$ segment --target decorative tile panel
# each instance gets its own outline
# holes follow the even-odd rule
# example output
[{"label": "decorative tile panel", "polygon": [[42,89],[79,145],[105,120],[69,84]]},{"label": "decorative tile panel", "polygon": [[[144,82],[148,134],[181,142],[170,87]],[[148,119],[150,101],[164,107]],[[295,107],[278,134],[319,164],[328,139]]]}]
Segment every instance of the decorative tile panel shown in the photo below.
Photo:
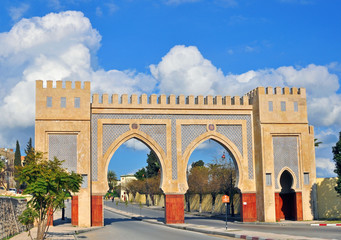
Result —
[{"label": "decorative tile panel", "polygon": [[[275,179],[276,179],[280,178],[279,174],[281,170],[285,167],[289,168],[295,173],[297,182],[296,183],[296,188],[300,187],[299,186],[299,182],[298,159],[298,137],[294,136],[274,136],[273,139],[273,147],[274,161]],[[276,188],[279,189],[282,187],[278,185],[278,181],[276,181]]]},{"label": "decorative tile panel", "polygon": [[145,133],[155,140],[161,147],[166,154],[167,152],[167,146],[166,129],[166,125],[164,124],[141,124],[139,130]]},{"label": "decorative tile panel", "polygon": [[103,155],[105,154],[112,143],[120,136],[126,132],[130,130],[129,124],[104,124],[103,127],[103,141],[102,139],[103,147]]},{"label": "decorative tile panel", "polygon": [[50,134],[49,137],[49,159],[51,160],[55,157],[56,157],[60,160],[65,160],[62,165],[62,167],[67,169],[70,173],[72,171],[77,172],[77,135],[65,134]]},{"label": "decorative tile panel", "polygon": [[226,137],[237,146],[238,149],[242,156],[243,154],[243,142],[242,129],[242,125],[217,125],[217,132],[225,136]]},{"label": "decorative tile panel", "polygon": [[191,142],[201,135],[207,132],[207,126],[206,124],[204,125],[182,125],[181,128],[181,133],[182,149],[182,153],[183,153]]},{"label": "decorative tile panel", "polygon": [[176,119],[188,119],[211,120],[246,120],[247,134],[248,163],[248,175],[249,179],[253,179],[253,158],[252,152],[253,146],[252,137],[252,133],[251,116],[249,115],[197,115],[171,115],[163,114],[165,115],[142,114],[92,114],[91,124],[92,134],[91,144],[92,146],[92,180],[95,181],[97,180],[97,120],[100,119],[171,119],[171,138],[172,170],[172,179],[177,179],[177,152],[176,145],[177,147],[176,138]]}]

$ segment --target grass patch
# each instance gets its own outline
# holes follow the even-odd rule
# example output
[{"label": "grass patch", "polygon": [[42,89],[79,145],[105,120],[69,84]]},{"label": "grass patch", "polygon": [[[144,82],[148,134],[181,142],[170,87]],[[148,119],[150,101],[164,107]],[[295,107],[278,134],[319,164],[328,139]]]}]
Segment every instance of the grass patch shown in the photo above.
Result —
[{"label": "grass patch", "polygon": [[14,196],[4,195],[0,195],[1,197],[5,197],[19,199],[26,199],[26,197],[20,196]]}]

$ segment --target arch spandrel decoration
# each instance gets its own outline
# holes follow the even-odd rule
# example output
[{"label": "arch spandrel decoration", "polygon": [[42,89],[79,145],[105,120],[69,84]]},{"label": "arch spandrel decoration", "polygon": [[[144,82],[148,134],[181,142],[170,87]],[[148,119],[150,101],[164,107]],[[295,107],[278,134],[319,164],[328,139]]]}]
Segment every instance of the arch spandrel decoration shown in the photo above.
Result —
[{"label": "arch spandrel decoration", "polygon": [[[229,115],[221,114],[208,115],[200,114],[177,115],[169,114],[160,114],[156,115],[150,114],[92,114],[91,124],[92,126],[92,136],[99,136],[98,135],[98,121],[105,119],[112,123],[112,121],[117,121],[122,124],[128,122],[132,123],[133,120],[138,121],[144,121],[143,123],[147,125],[149,124],[153,125],[153,121],[158,122],[162,120],[166,121],[170,124],[167,128],[171,130],[167,132],[167,141],[171,144],[167,144],[167,152],[170,156],[172,164],[172,179],[174,180],[178,179],[178,163],[177,158],[178,146],[181,150],[181,142],[179,147],[177,141],[178,123],[183,120],[196,121],[204,121],[204,126],[213,121],[219,126],[220,124],[224,125],[228,121],[245,121],[245,127],[243,127],[242,131],[245,136],[246,141],[243,141],[242,152],[247,154],[247,163],[248,179],[254,179],[253,154],[252,128],[251,115],[245,114],[227,114]],[[98,166],[98,145],[96,137],[91,137],[92,147],[92,180],[97,182]]]},{"label": "arch spandrel decoration", "polygon": [[[165,161],[166,157],[167,158],[166,154],[161,147],[156,141],[146,134],[145,133],[138,130],[131,130],[119,136],[115,141],[112,142],[105,154],[102,156],[103,168],[105,175],[103,179],[104,181],[107,181],[107,172],[108,167],[111,159],[114,154],[119,147],[127,141],[133,138],[135,138],[141,141],[154,151],[158,158],[160,162],[161,166],[161,179],[160,186],[163,190],[164,188],[163,179],[166,179],[165,175],[168,173],[164,170],[167,169]],[[109,184],[106,183],[105,187]]]}]

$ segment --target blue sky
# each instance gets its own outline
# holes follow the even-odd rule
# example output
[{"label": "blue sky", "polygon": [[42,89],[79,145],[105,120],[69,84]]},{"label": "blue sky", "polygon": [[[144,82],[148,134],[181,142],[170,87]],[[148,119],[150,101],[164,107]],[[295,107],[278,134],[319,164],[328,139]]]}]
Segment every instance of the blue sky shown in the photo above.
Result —
[{"label": "blue sky", "polygon": [[[338,133],[341,129],[341,94],[340,90],[341,64],[341,24],[341,1],[315,0],[209,0],[123,0],[119,1],[111,0],[96,1],[88,0],[25,0],[21,1],[9,0],[0,0],[0,110],[1,114],[0,129],[0,146],[14,148],[17,138],[23,149],[30,137],[34,137],[34,80],[91,80],[93,92],[124,93],[143,93],[235,95],[241,95],[258,86],[276,86],[303,87],[307,88],[309,123],[315,126],[315,136],[324,143],[316,150],[317,175],[321,177],[334,176],[331,148],[338,139]],[[138,150],[134,149],[130,158],[137,157]],[[208,159],[213,157],[208,149],[206,154]],[[128,143],[123,148],[132,149]],[[126,173],[135,170],[127,168]]]}]

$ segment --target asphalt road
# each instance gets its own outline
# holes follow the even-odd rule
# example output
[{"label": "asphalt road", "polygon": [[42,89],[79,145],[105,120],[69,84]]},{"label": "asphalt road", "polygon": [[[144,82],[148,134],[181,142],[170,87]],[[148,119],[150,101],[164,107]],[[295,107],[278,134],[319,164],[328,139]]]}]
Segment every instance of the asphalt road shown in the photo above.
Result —
[{"label": "asphalt road", "polygon": [[233,238],[213,236],[208,235],[194,232],[170,228],[165,226],[147,223],[140,221],[124,217],[115,213],[104,210],[105,223],[105,227],[97,230],[77,235],[77,239],[88,239],[105,240],[109,239],[122,240],[135,240],[175,240],[186,240],[190,239],[203,240],[214,240],[229,239],[233,239]]},{"label": "asphalt road", "polygon": [[[288,225],[270,224],[252,224],[242,223],[228,222],[228,225],[230,228],[244,230],[261,232],[283,234],[306,237],[318,238],[331,239],[341,239],[341,227],[314,227],[309,225],[303,224]],[[125,204],[120,204],[118,205],[114,204],[110,201],[104,201],[105,205],[113,207],[136,214],[141,214],[160,221],[164,221],[164,211],[157,210],[148,208],[144,208],[140,209],[138,205],[133,205],[129,204],[126,207]],[[204,218],[204,217],[197,216],[186,214],[185,217],[185,223],[209,226],[220,227],[225,228],[225,221],[221,220]]]}]

